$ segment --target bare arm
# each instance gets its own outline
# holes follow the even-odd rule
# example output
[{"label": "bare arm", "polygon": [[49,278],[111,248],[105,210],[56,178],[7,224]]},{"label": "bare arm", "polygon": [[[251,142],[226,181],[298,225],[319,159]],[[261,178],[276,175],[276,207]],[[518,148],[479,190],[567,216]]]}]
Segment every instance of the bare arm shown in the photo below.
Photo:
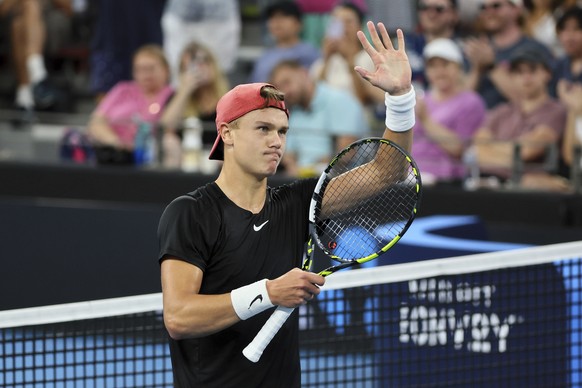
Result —
[{"label": "bare arm", "polygon": [[518,142],[521,146],[521,160],[526,162],[534,160],[542,156],[545,151],[547,146],[557,140],[554,131],[549,127],[545,125],[538,125],[533,131],[521,136],[514,141],[497,141],[493,140],[490,132],[487,128],[483,128],[478,131],[474,139],[474,144],[479,164],[484,167],[499,167],[510,168],[513,160],[514,143]]},{"label": "bare arm", "polygon": [[457,158],[461,157],[464,150],[464,145],[462,140],[455,132],[433,120],[428,112],[424,100],[417,100],[416,111],[417,117],[422,124],[426,132],[427,136],[451,156]]},{"label": "bare arm", "polygon": [[[411,68],[405,51],[404,36],[401,30],[397,30],[398,48],[394,48],[384,24],[378,23],[379,34],[372,22],[368,22],[367,26],[370,33],[372,45],[362,31],[358,31],[358,37],[363,47],[374,63],[375,70],[371,72],[361,67],[354,68],[362,78],[391,96],[406,96],[413,99],[410,109],[406,109],[406,116],[414,117],[414,97],[411,84]],[[341,187],[347,185],[359,185],[359,181],[350,179],[349,174],[365,174],[369,177],[367,186],[376,190],[400,179],[401,173],[405,170],[403,165],[395,165],[388,154],[380,151],[372,161],[334,179],[328,184],[327,191],[333,191],[337,187]],[[392,141],[409,152],[412,144],[412,128],[414,124],[413,119],[409,128],[386,128],[382,137]],[[363,199],[371,194],[363,190],[350,190],[349,186],[346,190],[360,193]],[[328,204],[333,208],[337,204]],[[359,171],[366,168],[366,172]],[[323,207],[329,205],[324,203]]]},{"label": "bare arm", "polygon": [[580,145],[581,141],[576,137],[576,122],[582,119],[582,84],[574,83],[570,83],[564,80],[560,80],[557,86],[558,95],[560,99],[568,108],[568,114],[561,152],[564,160],[567,165],[571,166],[573,162],[573,149],[575,145]]},{"label": "bare arm", "polygon": [[[205,295],[199,293],[204,273],[197,267],[181,260],[173,258],[168,258],[161,263],[161,275],[165,324],[171,337],[175,339],[202,337],[218,332],[240,321],[232,305],[230,293],[215,295]],[[318,285],[323,285],[325,279],[318,275],[295,268],[279,278],[267,282],[267,288],[272,304],[288,307],[296,307],[305,303],[319,293]]]},{"label": "bare arm", "polygon": [[103,145],[110,145],[117,148],[123,148],[124,146],[120,139],[108,123],[107,119],[104,116],[97,113],[94,113],[91,117],[88,126],[88,132],[91,137],[95,143]]}]

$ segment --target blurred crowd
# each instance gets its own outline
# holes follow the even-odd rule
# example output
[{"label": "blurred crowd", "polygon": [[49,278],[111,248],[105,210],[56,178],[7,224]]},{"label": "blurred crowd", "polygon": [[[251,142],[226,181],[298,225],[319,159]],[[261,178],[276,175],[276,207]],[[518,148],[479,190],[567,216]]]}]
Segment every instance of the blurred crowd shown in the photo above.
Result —
[{"label": "blurred crowd", "polygon": [[[205,159],[215,137],[216,103],[235,82],[270,82],[283,91],[291,112],[286,154],[280,173],[300,177],[317,175],[336,152],[360,137],[381,135],[385,121],[384,94],[360,78],[353,68],[373,66],[355,35],[367,20],[378,21],[365,0],[337,1],[263,0],[256,4],[261,30],[261,48],[241,81],[232,76],[240,68],[242,19],[241,3],[236,0],[0,0],[0,15],[15,82],[12,108],[22,112],[24,120],[34,120],[35,112],[57,108],[68,92],[51,81],[51,67],[46,63],[58,53],[78,60],[78,66],[86,66],[95,106],[85,127],[73,136],[69,133],[62,139],[66,147],[90,144],[90,151],[66,153],[79,163],[90,159],[102,164],[136,164],[155,163],[166,168],[213,173],[219,167]],[[447,183],[463,185],[468,189],[505,187],[570,192],[581,168],[580,149],[582,142],[582,2],[570,0],[420,0],[410,2],[417,26],[405,29],[406,51],[412,67],[417,99],[413,154],[425,183]],[[89,36],[87,52],[73,50],[72,30]],[[401,26],[387,26],[392,33]]]}]

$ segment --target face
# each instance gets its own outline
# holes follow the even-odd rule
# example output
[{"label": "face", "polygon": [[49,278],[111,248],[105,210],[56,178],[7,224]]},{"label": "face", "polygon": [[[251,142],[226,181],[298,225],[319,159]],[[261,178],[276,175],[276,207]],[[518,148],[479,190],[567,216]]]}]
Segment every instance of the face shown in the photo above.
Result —
[{"label": "face", "polygon": [[567,55],[574,57],[582,57],[582,28],[575,19],[568,19],[565,23],[563,29],[558,33],[558,37]]},{"label": "face", "polygon": [[455,25],[457,21],[457,13],[449,0],[422,0],[418,6],[419,23],[423,32],[431,34],[441,34]]},{"label": "face", "polygon": [[440,58],[436,57],[430,59],[426,62],[425,69],[427,78],[432,88],[443,91],[449,90],[456,87],[461,78],[461,66],[457,63]]},{"label": "face", "polygon": [[245,172],[261,179],[275,174],[284,152],[286,143],[286,136],[288,129],[288,117],[282,110],[274,108],[266,108],[249,112],[237,120],[237,127],[222,127],[224,146],[232,146],[234,162]]},{"label": "face", "polygon": [[480,12],[479,16],[485,30],[490,33],[495,33],[503,31],[508,26],[518,23],[521,12],[521,8],[515,6],[507,0],[482,0],[480,7]]},{"label": "face", "polygon": [[137,54],[134,59],[133,66],[133,77],[137,84],[145,91],[154,93],[159,90],[160,90],[167,84],[169,75],[166,68],[161,60],[156,56],[146,52]]},{"label": "face", "polygon": [[210,83],[215,76],[215,72],[210,54],[205,51],[199,48],[196,52],[192,53],[185,53],[181,59],[180,67],[181,71],[189,71],[197,73],[201,78],[203,84]]},{"label": "face", "polygon": [[551,76],[544,66],[540,64],[520,63],[511,71],[512,76],[515,81],[515,85],[521,97],[526,98],[533,98],[546,93],[548,84]]},{"label": "face", "polygon": [[299,20],[292,16],[286,15],[280,13],[275,13],[268,19],[267,24],[268,29],[270,33],[276,41],[284,41],[289,39],[298,37],[300,33],[302,26]]},{"label": "face", "polygon": [[285,101],[288,106],[292,106],[297,105],[304,106],[308,104],[306,93],[305,94],[308,75],[306,70],[294,68],[289,66],[277,68],[272,77],[271,82],[274,85],[285,94]]},{"label": "face", "polygon": [[357,40],[357,33],[361,28],[360,21],[357,14],[351,9],[344,7],[339,6],[334,9],[332,13],[333,17],[342,22],[343,26],[343,31],[344,33],[343,38],[346,39]]}]

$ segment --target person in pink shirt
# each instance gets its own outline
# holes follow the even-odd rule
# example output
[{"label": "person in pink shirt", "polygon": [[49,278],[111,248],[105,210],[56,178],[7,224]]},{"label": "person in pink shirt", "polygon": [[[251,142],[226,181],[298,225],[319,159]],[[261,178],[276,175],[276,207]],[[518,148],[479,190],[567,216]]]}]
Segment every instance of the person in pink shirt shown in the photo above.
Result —
[{"label": "person in pink shirt", "polygon": [[481,97],[475,92],[465,88],[463,82],[464,73],[463,66],[463,58],[461,50],[453,40],[446,38],[437,38],[426,45],[423,54],[426,62],[425,69],[429,86],[429,90],[422,96],[417,97],[416,114],[417,118],[414,130],[414,140],[412,150],[412,155],[417,162],[425,183],[440,181],[453,181],[462,179],[466,173],[462,161],[462,157],[466,147],[475,132],[480,126],[485,118],[486,110],[485,104]]},{"label": "person in pink shirt", "polygon": [[138,49],[134,55],[133,62],[133,81],[120,81],[107,93],[94,111],[88,124],[88,131],[93,143],[98,147],[112,147],[117,150],[126,151],[133,151],[135,138],[139,124],[146,122],[154,130],[161,116],[163,108],[174,91],[169,84],[169,67],[162,48],[156,45],[145,45]]}]

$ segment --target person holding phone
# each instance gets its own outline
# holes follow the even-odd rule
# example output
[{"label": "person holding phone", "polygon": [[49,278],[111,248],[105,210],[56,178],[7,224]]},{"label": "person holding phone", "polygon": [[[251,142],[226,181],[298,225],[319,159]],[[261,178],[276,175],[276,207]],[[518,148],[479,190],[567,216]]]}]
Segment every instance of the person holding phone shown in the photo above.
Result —
[{"label": "person holding phone", "polygon": [[[229,83],[227,77],[222,71],[216,58],[208,48],[195,41],[188,44],[184,49],[179,59],[180,79],[178,87],[162,114],[160,123],[164,130],[164,143],[165,155],[169,158],[175,157],[179,152],[181,134],[185,120],[193,117],[199,119],[203,127],[214,127],[214,121],[216,117],[216,106],[219,99],[229,90]],[[214,133],[202,132],[202,144],[210,147],[214,141]],[[179,162],[168,159],[166,165],[170,167],[174,166]]]},{"label": "person holding phone", "polygon": [[325,82],[331,86],[351,92],[363,105],[384,104],[384,94],[357,75],[353,70],[356,65],[369,70],[373,69],[373,63],[361,46],[355,33],[362,27],[365,15],[363,9],[354,3],[347,1],[338,3],[332,10],[325,36],[322,43],[322,57],[313,64],[310,71],[314,78]]}]

